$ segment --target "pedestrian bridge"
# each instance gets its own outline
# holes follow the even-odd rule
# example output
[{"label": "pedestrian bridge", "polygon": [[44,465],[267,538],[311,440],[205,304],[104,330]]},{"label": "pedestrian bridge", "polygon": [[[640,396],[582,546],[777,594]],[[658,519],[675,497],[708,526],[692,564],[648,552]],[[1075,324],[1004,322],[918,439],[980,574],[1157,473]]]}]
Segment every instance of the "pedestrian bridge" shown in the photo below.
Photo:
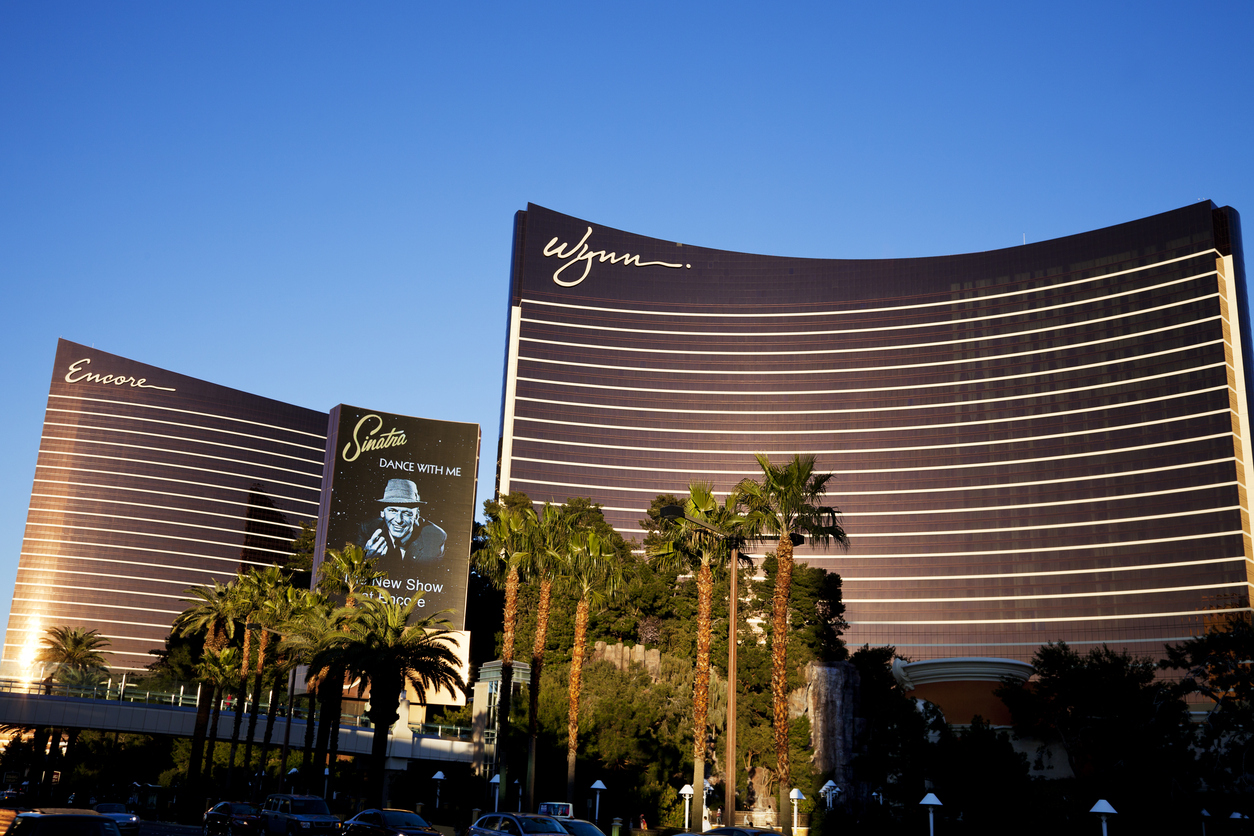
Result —
[{"label": "pedestrian bridge", "polygon": [[[29,727],[41,726],[184,737],[193,737],[199,692],[158,693],[127,686],[125,681],[91,689],[78,689],[14,680],[0,680],[0,724]],[[474,762],[475,747],[469,728],[428,724],[403,731],[394,727],[388,744],[389,759]],[[370,754],[374,733],[361,714],[342,714],[339,730],[339,751],[344,754]],[[280,746],[287,739],[293,748],[303,747],[306,725],[303,717],[277,716],[270,744]],[[216,740],[229,740],[234,721],[234,706],[223,704]],[[263,742],[268,704],[262,702],[253,741],[256,745]],[[488,738],[486,755],[491,759],[494,740]],[[247,738],[247,718],[241,730],[241,739]]]}]

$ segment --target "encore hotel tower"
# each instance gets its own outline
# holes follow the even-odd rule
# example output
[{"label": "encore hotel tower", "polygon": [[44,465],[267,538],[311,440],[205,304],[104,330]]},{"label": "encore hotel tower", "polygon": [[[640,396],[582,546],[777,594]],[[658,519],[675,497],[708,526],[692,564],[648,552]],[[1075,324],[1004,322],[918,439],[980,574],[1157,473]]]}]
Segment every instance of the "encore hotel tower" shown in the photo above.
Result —
[{"label": "encore hotel tower", "polygon": [[873,260],[801,259],[712,250],[625,233],[533,206],[517,214],[502,424],[500,490],[527,492],[535,502],[589,495],[624,536],[635,536],[650,499],[662,492],[684,495],[691,480],[710,480],[720,494],[757,470],[754,452],[781,461],[796,453],[815,453],[851,540],[848,551],[799,549],[799,558],[843,575],[851,646],[892,644],[913,660],[971,655],[1028,659],[1041,644],[1063,639],[1082,652],[1099,642],[1157,659],[1164,644],[1199,634],[1229,611],[1250,610],[1251,531],[1247,493],[1251,450],[1245,357],[1251,349],[1238,213],[1203,202],[1120,226],[998,251],[918,259]]}]

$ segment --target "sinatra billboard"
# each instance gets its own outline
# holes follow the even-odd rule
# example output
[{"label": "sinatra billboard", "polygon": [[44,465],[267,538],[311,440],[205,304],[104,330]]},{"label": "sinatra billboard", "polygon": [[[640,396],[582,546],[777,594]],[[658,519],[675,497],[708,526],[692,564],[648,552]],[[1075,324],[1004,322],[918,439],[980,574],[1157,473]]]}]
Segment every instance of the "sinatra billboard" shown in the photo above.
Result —
[{"label": "sinatra billboard", "polygon": [[316,555],[355,543],[388,575],[378,584],[403,601],[418,600],[415,616],[426,617],[441,613],[457,631],[464,628],[467,585],[480,439],[479,425],[402,416],[340,404],[330,412]]}]

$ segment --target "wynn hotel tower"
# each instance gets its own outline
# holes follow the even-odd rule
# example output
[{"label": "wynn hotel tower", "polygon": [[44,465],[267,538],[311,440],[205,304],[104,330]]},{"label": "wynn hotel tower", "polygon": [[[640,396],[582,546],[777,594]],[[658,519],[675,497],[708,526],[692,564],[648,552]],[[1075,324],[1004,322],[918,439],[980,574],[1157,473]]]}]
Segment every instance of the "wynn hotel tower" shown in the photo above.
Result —
[{"label": "wynn hotel tower", "polygon": [[1251,351],[1239,215],[1202,201],[1175,211],[1069,237],[984,253],[892,260],[802,259],[714,250],[634,235],[529,205],[516,219],[502,421],[500,490],[526,492],[536,502],[588,495],[625,536],[639,536],[638,522],[657,493],[685,494],[690,480],[710,480],[721,495],[758,470],[753,455],[761,451],[780,462],[799,452],[816,454],[850,538],[849,550],[800,548],[798,558],[842,575],[850,646],[892,644],[912,659],[971,656],[1029,659],[1040,644],[1063,639],[1082,652],[1099,642],[1157,659],[1164,645],[1198,634],[1232,611],[1249,611],[1252,548],[1248,498],[1251,448],[1245,359]]}]

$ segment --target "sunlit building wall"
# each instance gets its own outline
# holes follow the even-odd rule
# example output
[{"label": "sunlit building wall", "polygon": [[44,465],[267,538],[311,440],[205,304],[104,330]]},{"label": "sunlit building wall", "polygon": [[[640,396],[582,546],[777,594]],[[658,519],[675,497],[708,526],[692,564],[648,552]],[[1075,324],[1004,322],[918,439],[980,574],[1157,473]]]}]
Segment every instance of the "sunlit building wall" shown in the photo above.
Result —
[{"label": "sunlit building wall", "polygon": [[1204,202],[1098,231],[986,253],[893,260],[801,259],[713,250],[635,235],[531,206],[516,217],[499,472],[501,491],[526,491],[536,502],[589,495],[626,537],[636,536],[648,501],[661,492],[683,495],[690,480],[710,480],[721,495],[757,470],[752,454],[813,453],[833,478],[830,497],[842,509],[851,544],[847,551],[803,548],[801,558],[843,575],[850,644],[894,645],[910,658],[986,656],[1028,659],[1043,642],[1065,640],[1082,651],[1102,641],[1149,657],[1234,612],[1250,609],[1249,428],[1246,388],[1250,341],[1238,214]]},{"label": "sunlit building wall", "polygon": [[39,677],[32,657],[44,630],[57,625],[95,629],[111,641],[105,656],[115,671],[140,670],[156,660],[148,651],[163,648],[173,620],[184,608],[187,587],[231,579],[239,569],[285,562],[300,522],[317,519],[328,415],[222,387],[62,340],[58,345],[0,674],[6,677]]}]

